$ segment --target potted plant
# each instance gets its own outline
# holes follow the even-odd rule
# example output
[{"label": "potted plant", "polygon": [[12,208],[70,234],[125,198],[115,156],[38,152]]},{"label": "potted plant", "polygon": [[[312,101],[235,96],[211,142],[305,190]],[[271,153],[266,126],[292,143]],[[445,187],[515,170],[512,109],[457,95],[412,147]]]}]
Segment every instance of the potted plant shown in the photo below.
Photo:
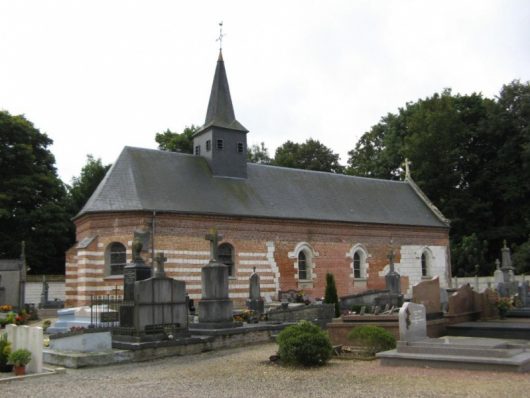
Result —
[{"label": "potted plant", "polygon": [[26,349],[18,349],[14,351],[9,355],[9,363],[14,364],[14,369],[15,375],[20,376],[25,374],[25,369],[26,365],[30,362],[31,358],[31,352]]},{"label": "potted plant", "polygon": [[8,364],[8,359],[11,352],[11,344],[8,340],[7,337],[7,333],[3,333],[1,334],[0,335],[0,372],[11,372],[12,370],[12,365]]}]

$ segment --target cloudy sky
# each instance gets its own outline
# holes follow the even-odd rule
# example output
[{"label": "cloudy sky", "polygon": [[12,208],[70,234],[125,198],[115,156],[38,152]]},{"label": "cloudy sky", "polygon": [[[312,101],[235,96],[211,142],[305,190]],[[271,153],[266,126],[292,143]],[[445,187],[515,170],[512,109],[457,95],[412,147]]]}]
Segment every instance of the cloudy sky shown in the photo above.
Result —
[{"label": "cloudy sky", "polygon": [[389,112],[395,112],[407,103],[451,87],[455,93],[481,92],[488,97],[496,96],[503,85],[515,79],[530,80],[530,0],[434,1],[323,1],[198,1],[0,0],[0,109],[15,114],[23,114],[52,139],[59,175],[66,183],[79,173],[89,153],[108,163],[114,162],[124,145],[155,148],[154,133],[166,130],[181,131],[187,124],[203,124],[218,51],[218,21],[224,21],[223,52],[237,119],[249,130],[248,144],[264,142],[271,152],[287,140],[301,142],[312,136],[340,154],[343,164],[360,136]]}]

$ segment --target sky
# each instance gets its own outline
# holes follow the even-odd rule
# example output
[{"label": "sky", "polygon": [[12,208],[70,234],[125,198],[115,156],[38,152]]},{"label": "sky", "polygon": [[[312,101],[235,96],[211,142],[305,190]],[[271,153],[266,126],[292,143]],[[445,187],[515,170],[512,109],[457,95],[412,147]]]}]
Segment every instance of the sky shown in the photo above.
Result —
[{"label": "sky", "polygon": [[203,125],[219,48],[219,22],[223,20],[223,52],[236,118],[249,130],[248,145],[264,142],[271,154],[285,141],[303,142],[309,138],[317,139],[340,155],[344,165],[359,138],[387,114],[396,112],[407,104],[448,88],[459,94],[478,92],[491,99],[513,79],[530,80],[530,0],[391,1],[287,0],[250,1],[102,0],[0,0],[0,108],[14,115],[23,114],[55,142],[50,148],[55,157],[59,176],[66,184],[79,175],[89,153],[107,164],[115,161],[125,145],[156,149],[155,134],[169,129],[178,133],[190,124]]}]

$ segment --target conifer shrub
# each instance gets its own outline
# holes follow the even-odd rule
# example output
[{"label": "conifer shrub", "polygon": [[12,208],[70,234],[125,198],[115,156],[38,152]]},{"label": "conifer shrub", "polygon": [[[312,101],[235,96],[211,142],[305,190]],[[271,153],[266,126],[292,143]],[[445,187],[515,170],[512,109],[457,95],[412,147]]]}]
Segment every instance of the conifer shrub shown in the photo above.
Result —
[{"label": "conifer shrub", "polygon": [[336,286],[335,280],[333,274],[327,272],[326,277],[326,284],[325,291],[324,302],[334,304],[335,310],[335,317],[340,317],[340,308],[338,296]]},{"label": "conifer shrub", "polygon": [[396,348],[396,339],[392,334],[382,327],[366,325],[367,326],[362,326],[356,327],[349,332],[348,337],[355,345],[360,345],[373,355],[378,352],[390,350]]},{"label": "conifer shrub", "polygon": [[332,354],[332,346],[327,333],[321,330],[320,327],[308,321],[303,320],[294,325],[289,326],[279,333],[277,340],[279,347],[279,354],[280,358],[284,363],[305,366],[322,366],[329,360]]}]

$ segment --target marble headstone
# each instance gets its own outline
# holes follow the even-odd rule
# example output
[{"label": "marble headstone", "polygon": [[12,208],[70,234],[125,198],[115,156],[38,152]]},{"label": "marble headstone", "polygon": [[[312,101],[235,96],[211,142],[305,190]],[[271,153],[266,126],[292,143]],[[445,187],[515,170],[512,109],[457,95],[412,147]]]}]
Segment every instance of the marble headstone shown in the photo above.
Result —
[{"label": "marble headstone", "polygon": [[423,340],[427,338],[427,332],[426,311],[424,305],[410,302],[406,302],[401,308],[399,312],[399,325],[400,341],[410,342]]}]

